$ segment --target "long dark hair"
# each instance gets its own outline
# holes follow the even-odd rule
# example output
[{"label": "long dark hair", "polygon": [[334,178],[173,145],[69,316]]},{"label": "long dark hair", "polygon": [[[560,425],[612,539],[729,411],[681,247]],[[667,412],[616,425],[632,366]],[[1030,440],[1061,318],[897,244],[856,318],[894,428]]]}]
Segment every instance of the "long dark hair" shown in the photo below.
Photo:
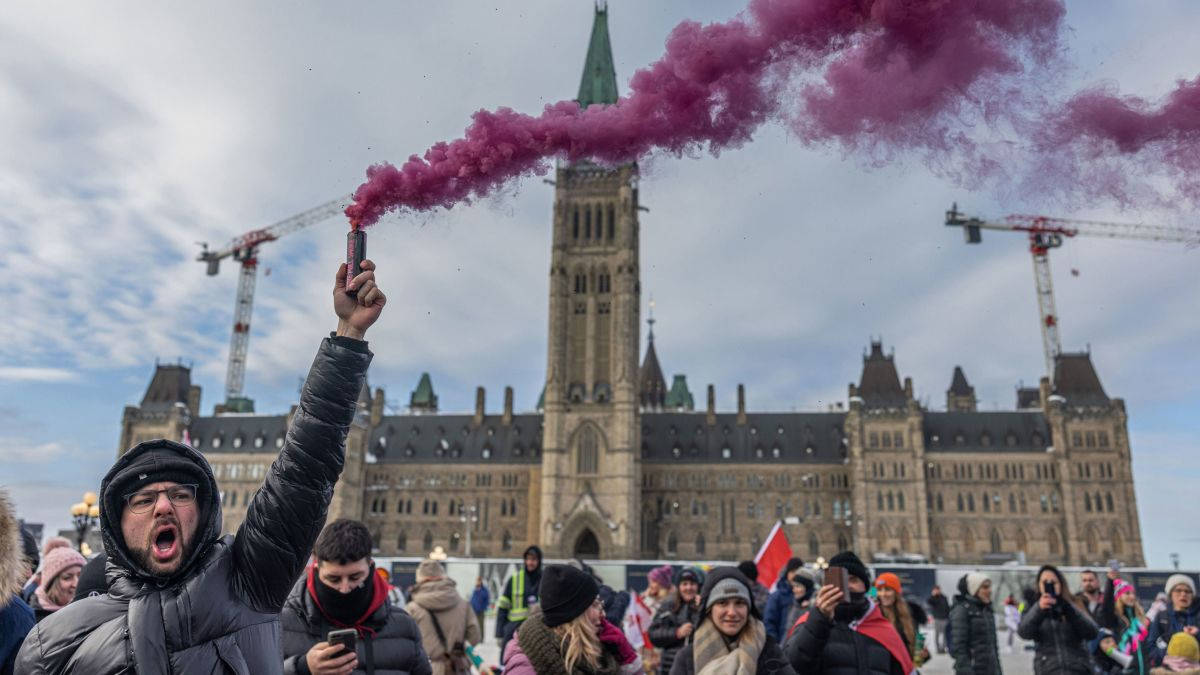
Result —
[{"label": "long dark hair", "polygon": [[1039,569],[1035,579],[1036,592],[1039,598],[1042,592],[1041,584],[1040,580],[1043,573],[1047,571],[1051,572],[1058,580],[1060,589],[1059,597],[1066,602],[1074,606],[1081,611],[1086,612],[1086,610],[1078,597],[1071,592],[1065,577],[1058,568],[1053,565],[1046,564]]}]

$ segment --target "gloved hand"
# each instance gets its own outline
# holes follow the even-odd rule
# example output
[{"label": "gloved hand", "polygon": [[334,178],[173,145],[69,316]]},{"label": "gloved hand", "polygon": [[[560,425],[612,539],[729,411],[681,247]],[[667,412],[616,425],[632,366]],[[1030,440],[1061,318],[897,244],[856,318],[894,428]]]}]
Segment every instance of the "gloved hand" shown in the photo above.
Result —
[{"label": "gloved hand", "polygon": [[606,619],[602,619],[601,627],[598,632],[598,638],[602,644],[611,645],[615,647],[617,651],[619,661],[621,665],[626,665],[633,662],[637,657],[637,653],[629,643],[622,630]]}]

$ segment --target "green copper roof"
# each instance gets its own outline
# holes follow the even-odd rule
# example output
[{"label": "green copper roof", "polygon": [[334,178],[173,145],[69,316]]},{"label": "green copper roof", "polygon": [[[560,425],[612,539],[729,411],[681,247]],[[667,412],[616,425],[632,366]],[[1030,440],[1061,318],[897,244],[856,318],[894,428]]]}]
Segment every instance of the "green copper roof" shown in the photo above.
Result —
[{"label": "green copper roof", "polygon": [[432,409],[437,410],[437,397],[434,392],[429,374],[425,371],[421,376],[416,389],[411,393],[410,402],[410,407],[415,408]]},{"label": "green copper roof", "polygon": [[582,108],[586,108],[592,104],[611,104],[616,102],[618,97],[616,78],[607,20],[607,7],[596,6],[591,36],[577,100]]},{"label": "green copper roof", "polygon": [[694,410],[694,400],[686,381],[686,375],[676,374],[674,376],[672,386],[665,399],[664,407],[668,409]]}]

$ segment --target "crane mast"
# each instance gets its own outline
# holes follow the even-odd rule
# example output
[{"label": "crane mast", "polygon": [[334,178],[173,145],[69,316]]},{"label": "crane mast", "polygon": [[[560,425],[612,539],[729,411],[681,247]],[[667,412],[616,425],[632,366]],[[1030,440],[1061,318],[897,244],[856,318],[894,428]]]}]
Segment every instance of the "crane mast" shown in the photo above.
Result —
[{"label": "crane mast", "polygon": [[210,250],[205,242],[196,260],[207,264],[206,272],[210,277],[218,273],[221,259],[231,258],[241,264],[234,309],[234,316],[226,374],[224,410],[230,412],[253,412],[253,400],[244,395],[244,380],[258,264],[258,250],[261,245],[328,219],[342,212],[353,196],[346,195],[290,217],[267,227],[250,231],[235,238],[219,250]]},{"label": "crane mast", "polygon": [[1086,236],[1118,239],[1183,243],[1192,247],[1200,245],[1200,230],[1168,226],[1068,219],[1036,215],[1013,214],[998,222],[992,222],[966,215],[958,211],[956,203],[946,212],[945,225],[963,228],[966,244],[977,244],[981,242],[983,229],[1025,233],[1028,238],[1033,267],[1039,311],[1039,320],[1047,375],[1053,382],[1055,358],[1062,352],[1058,315],[1056,310],[1049,256],[1050,250],[1061,247],[1067,237]]}]

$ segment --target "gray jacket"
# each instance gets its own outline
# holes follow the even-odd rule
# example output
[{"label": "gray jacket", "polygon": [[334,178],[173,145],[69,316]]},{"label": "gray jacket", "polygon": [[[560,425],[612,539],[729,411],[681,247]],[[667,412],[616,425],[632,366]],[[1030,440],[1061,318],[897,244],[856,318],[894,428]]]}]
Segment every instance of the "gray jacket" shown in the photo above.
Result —
[{"label": "gray jacket", "polygon": [[15,666],[18,674],[66,673],[158,675],[168,673],[229,673],[261,675],[281,672],[278,614],[302,569],[324,520],[334,485],[342,469],[345,439],[371,356],[365,342],[341,338],[325,339],[314,361],[283,448],[255,496],[236,535],[220,536],[221,518],[219,492],[209,464],[201,454],[183,444],[162,440],[140,443],[120,458],[101,484],[102,496],[113,477],[135,457],[153,448],[167,448],[198,465],[209,483],[192,553],[172,579],[158,579],[144,570],[109,531],[120,524],[102,516],[101,525],[107,560],[108,593],[72,603],[39,623],[24,641]]}]

